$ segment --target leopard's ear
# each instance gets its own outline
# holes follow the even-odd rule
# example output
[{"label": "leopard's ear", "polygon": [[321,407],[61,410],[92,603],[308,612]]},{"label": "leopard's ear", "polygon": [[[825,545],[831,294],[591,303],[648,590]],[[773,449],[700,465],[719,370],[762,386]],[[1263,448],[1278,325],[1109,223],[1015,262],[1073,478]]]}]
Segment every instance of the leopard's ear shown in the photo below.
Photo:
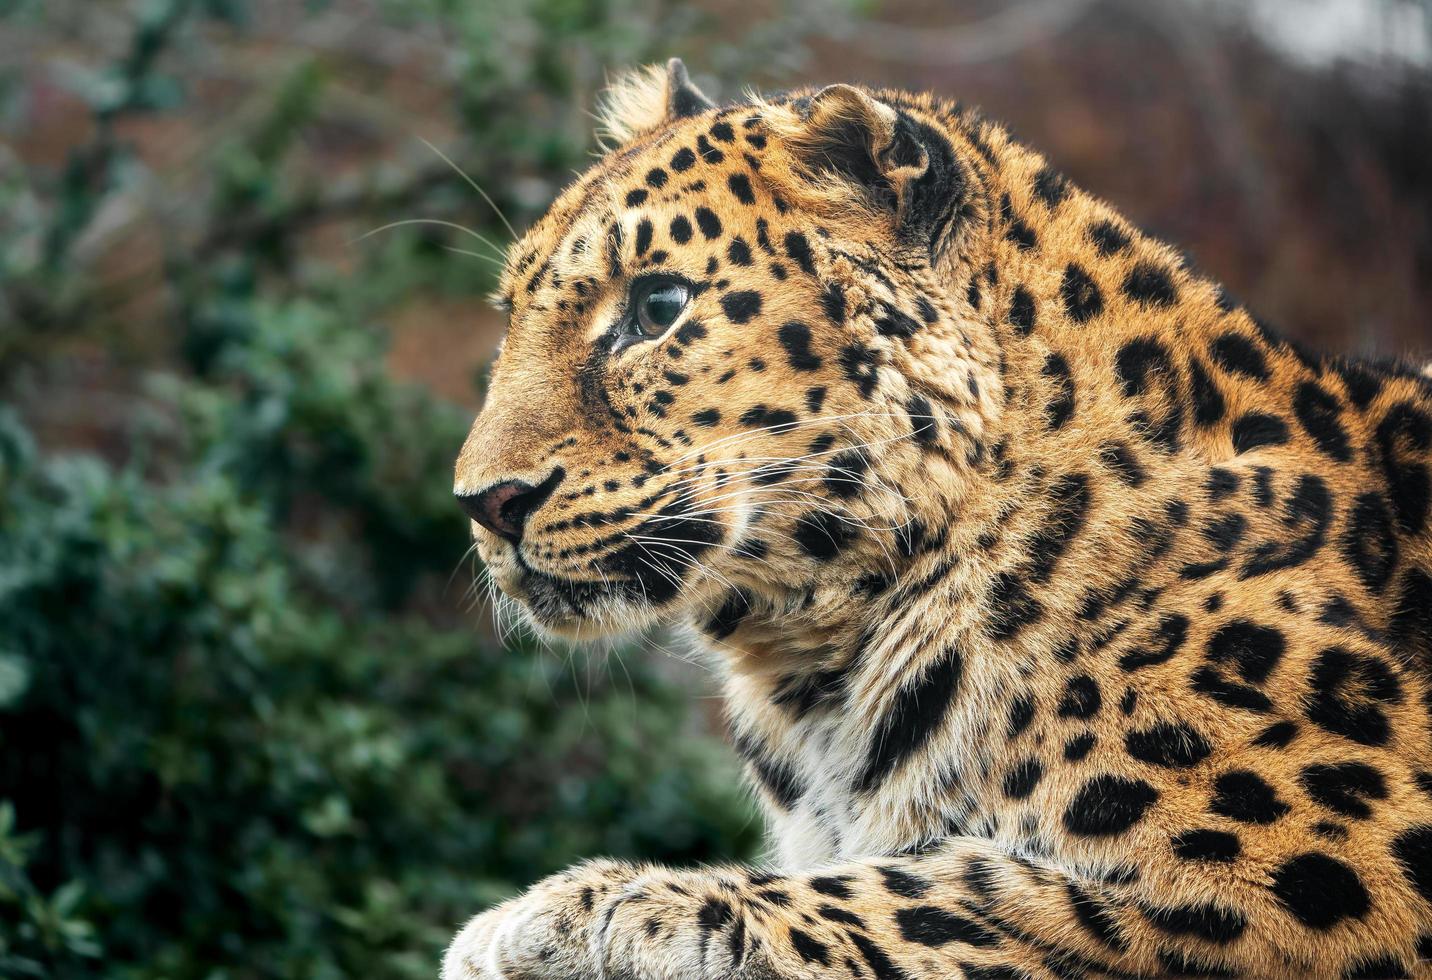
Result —
[{"label": "leopard's ear", "polygon": [[679,58],[672,58],[663,66],[654,65],[633,71],[621,77],[605,93],[599,112],[602,133],[621,144],[674,120],[700,114],[715,107],[714,103],[693,84],[683,63]]},{"label": "leopard's ear", "polygon": [[809,177],[836,197],[855,191],[871,206],[890,215],[902,238],[926,243],[934,255],[949,232],[952,218],[966,191],[966,179],[948,139],[932,126],[854,86],[840,84],[828,86],[796,104],[800,118],[784,140]]}]

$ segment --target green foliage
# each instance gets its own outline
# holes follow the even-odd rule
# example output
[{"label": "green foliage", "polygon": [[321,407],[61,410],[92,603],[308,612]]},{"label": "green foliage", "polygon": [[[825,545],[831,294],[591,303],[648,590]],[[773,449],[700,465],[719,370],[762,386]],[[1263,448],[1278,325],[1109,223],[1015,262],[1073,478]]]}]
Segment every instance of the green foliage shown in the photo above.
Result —
[{"label": "green foliage", "polygon": [[[748,850],[754,830],[731,761],[713,743],[685,737],[684,699],[639,661],[623,683],[599,682],[583,692],[561,661],[528,648],[482,648],[466,628],[438,626],[412,614],[351,611],[315,583],[322,565],[297,554],[277,532],[265,495],[278,493],[282,479],[253,491],[202,460],[162,485],[89,459],[41,460],[7,417],[0,578],[0,786],[31,833],[15,836],[10,810],[0,811],[0,965],[37,975],[82,976],[102,945],[107,975],[135,976],[430,976],[438,946],[463,915],[582,854],[613,853],[695,861]],[[282,448],[244,430],[243,446],[282,456]],[[281,400],[273,415],[300,418],[306,409]],[[275,441],[307,442],[301,423]],[[406,413],[421,418],[425,405],[415,397]]]},{"label": "green foliage", "polygon": [[[307,171],[294,160],[330,109],[342,58],[305,56],[261,83],[258,110],[242,113],[202,153],[203,182],[165,215],[163,268],[155,276],[165,342],[130,355],[142,367],[143,409],[123,422],[130,441],[111,457],[42,448],[19,413],[0,408],[0,976],[148,980],[433,976],[442,946],[465,916],[580,857],[602,854],[685,863],[751,855],[759,830],[731,759],[653,653],[626,650],[619,663],[493,642],[465,612],[467,527],[448,495],[452,460],[469,420],[463,411],[387,374],[384,312],[413,292],[483,293],[491,278],[466,255],[474,239],[448,225],[405,225],[355,245],[357,269],[342,275],[309,247],[314,224],[356,218],[369,228],[420,215],[500,241],[506,232],[446,164],[367,167],[339,181]],[[600,87],[605,69],[680,52],[725,74],[791,54],[796,31],[762,24],[749,45],[708,43],[713,24],[679,5],[633,0],[425,0],[385,5],[389,30],[441,30],[461,145],[450,149],[518,222],[531,215],[585,158],[590,123],[576,97]],[[73,74],[94,123],[58,169],[29,168],[0,155],[0,381],[41,375],[68,333],[108,338],[123,306],[92,266],[109,230],[96,216],[139,209],[140,188],[166,184],[121,137],[126,119],[182,112],[198,86],[175,49],[253,21],[247,0],[151,0],[133,5],[133,35],[112,60]],[[0,2],[0,16],[31,29],[51,13],[83,21],[85,4]],[[0,71],[0,115],[20,77]]]}]

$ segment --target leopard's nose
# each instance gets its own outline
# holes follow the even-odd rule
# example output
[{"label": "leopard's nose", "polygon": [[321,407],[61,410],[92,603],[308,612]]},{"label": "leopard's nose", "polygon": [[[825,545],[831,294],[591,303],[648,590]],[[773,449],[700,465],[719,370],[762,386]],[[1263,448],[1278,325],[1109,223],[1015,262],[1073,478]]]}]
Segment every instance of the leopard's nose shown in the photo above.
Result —
[{"label": "leopard's nose", "polygon": [[494,483],[475,493],[468,494],[460,492],[455,494],[458,504],[469,517],[483,527],[515,544],[520,541],[527,517],[545,502],[565,475],[562,467],[558,467],[539,484],[533,485],[521,480],[507,480]]}]

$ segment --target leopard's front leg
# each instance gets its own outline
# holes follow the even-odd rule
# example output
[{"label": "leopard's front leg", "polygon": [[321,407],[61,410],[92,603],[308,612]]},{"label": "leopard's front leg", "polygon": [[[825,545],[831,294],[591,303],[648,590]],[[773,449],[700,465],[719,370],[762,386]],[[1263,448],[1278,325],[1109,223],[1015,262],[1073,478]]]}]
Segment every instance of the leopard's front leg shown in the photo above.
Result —
[{"label": "leopard's front leg", "polygon": [[[986,919],[992,889],[1002,882],[1031,885],[1025,865],[982,842],[951,845],[944,854],[847,864],[824,872],[787,876],[740,868],[674,870],[612,862],[591,862],[544,881],[519,898],[472,920],[453,942],[444,965],[443,980],[817,980],[851,976],[893,980],[943,980],[956,977],[1049,977],[1050,947]],[[1033,885],[1051,905],[1069,906],[1063,882],[1053,875]]]},{"label": "leopard's front leg", "polygon": [[[1268,863],[1245,869],[1227,860],[1236,837],[1232,832],[1203,830],[1178,837],[1181,856],[1142,853],[1139,860],[1093,878],[1005,852],[988,839],[955,838],[917,856],[870,859],[788,877],[741,869],[672,870],[607,862],[591,863],[541,883],[522,897],[473,921],[455,941],[443,970],[445,980],[820,980],[857,977],[879,980],[934,980],[1079,976],[1428,976],[1432,963],[1419,959],[1429,919],[1425,899],[1411,894],[1402,864],[1365,860],[1359,873],[1342,857],[1311,850],[1303,834],[1280,838],[1287,851],[1265,853]],[[1398,837],[1398,854],[1410,854],[1416,831]]]}]

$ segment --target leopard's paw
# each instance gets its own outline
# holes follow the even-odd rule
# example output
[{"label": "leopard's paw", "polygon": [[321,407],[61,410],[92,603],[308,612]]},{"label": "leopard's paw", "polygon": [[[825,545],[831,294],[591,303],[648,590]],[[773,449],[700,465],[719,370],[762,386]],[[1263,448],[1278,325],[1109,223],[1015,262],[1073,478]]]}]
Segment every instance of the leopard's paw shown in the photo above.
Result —
[{"label": "leopard's paw", "polygon": [[508,906],[502,906],[474,916],[452,940],[445,954],[441,974],[441,980],[487,980],[500,975],[489,967],[489,953],[494,949],[492,941],[498,927],[505,917]]},{"label": "leopard's paw", "polygon": [[601,931],[603,910],[639,872],[635,867],[617,862],[592,861],[538,883],[521,896],[471,919],[452,941],[443,961],[442,980],[574,980],[602,975],[597,938]]}]

